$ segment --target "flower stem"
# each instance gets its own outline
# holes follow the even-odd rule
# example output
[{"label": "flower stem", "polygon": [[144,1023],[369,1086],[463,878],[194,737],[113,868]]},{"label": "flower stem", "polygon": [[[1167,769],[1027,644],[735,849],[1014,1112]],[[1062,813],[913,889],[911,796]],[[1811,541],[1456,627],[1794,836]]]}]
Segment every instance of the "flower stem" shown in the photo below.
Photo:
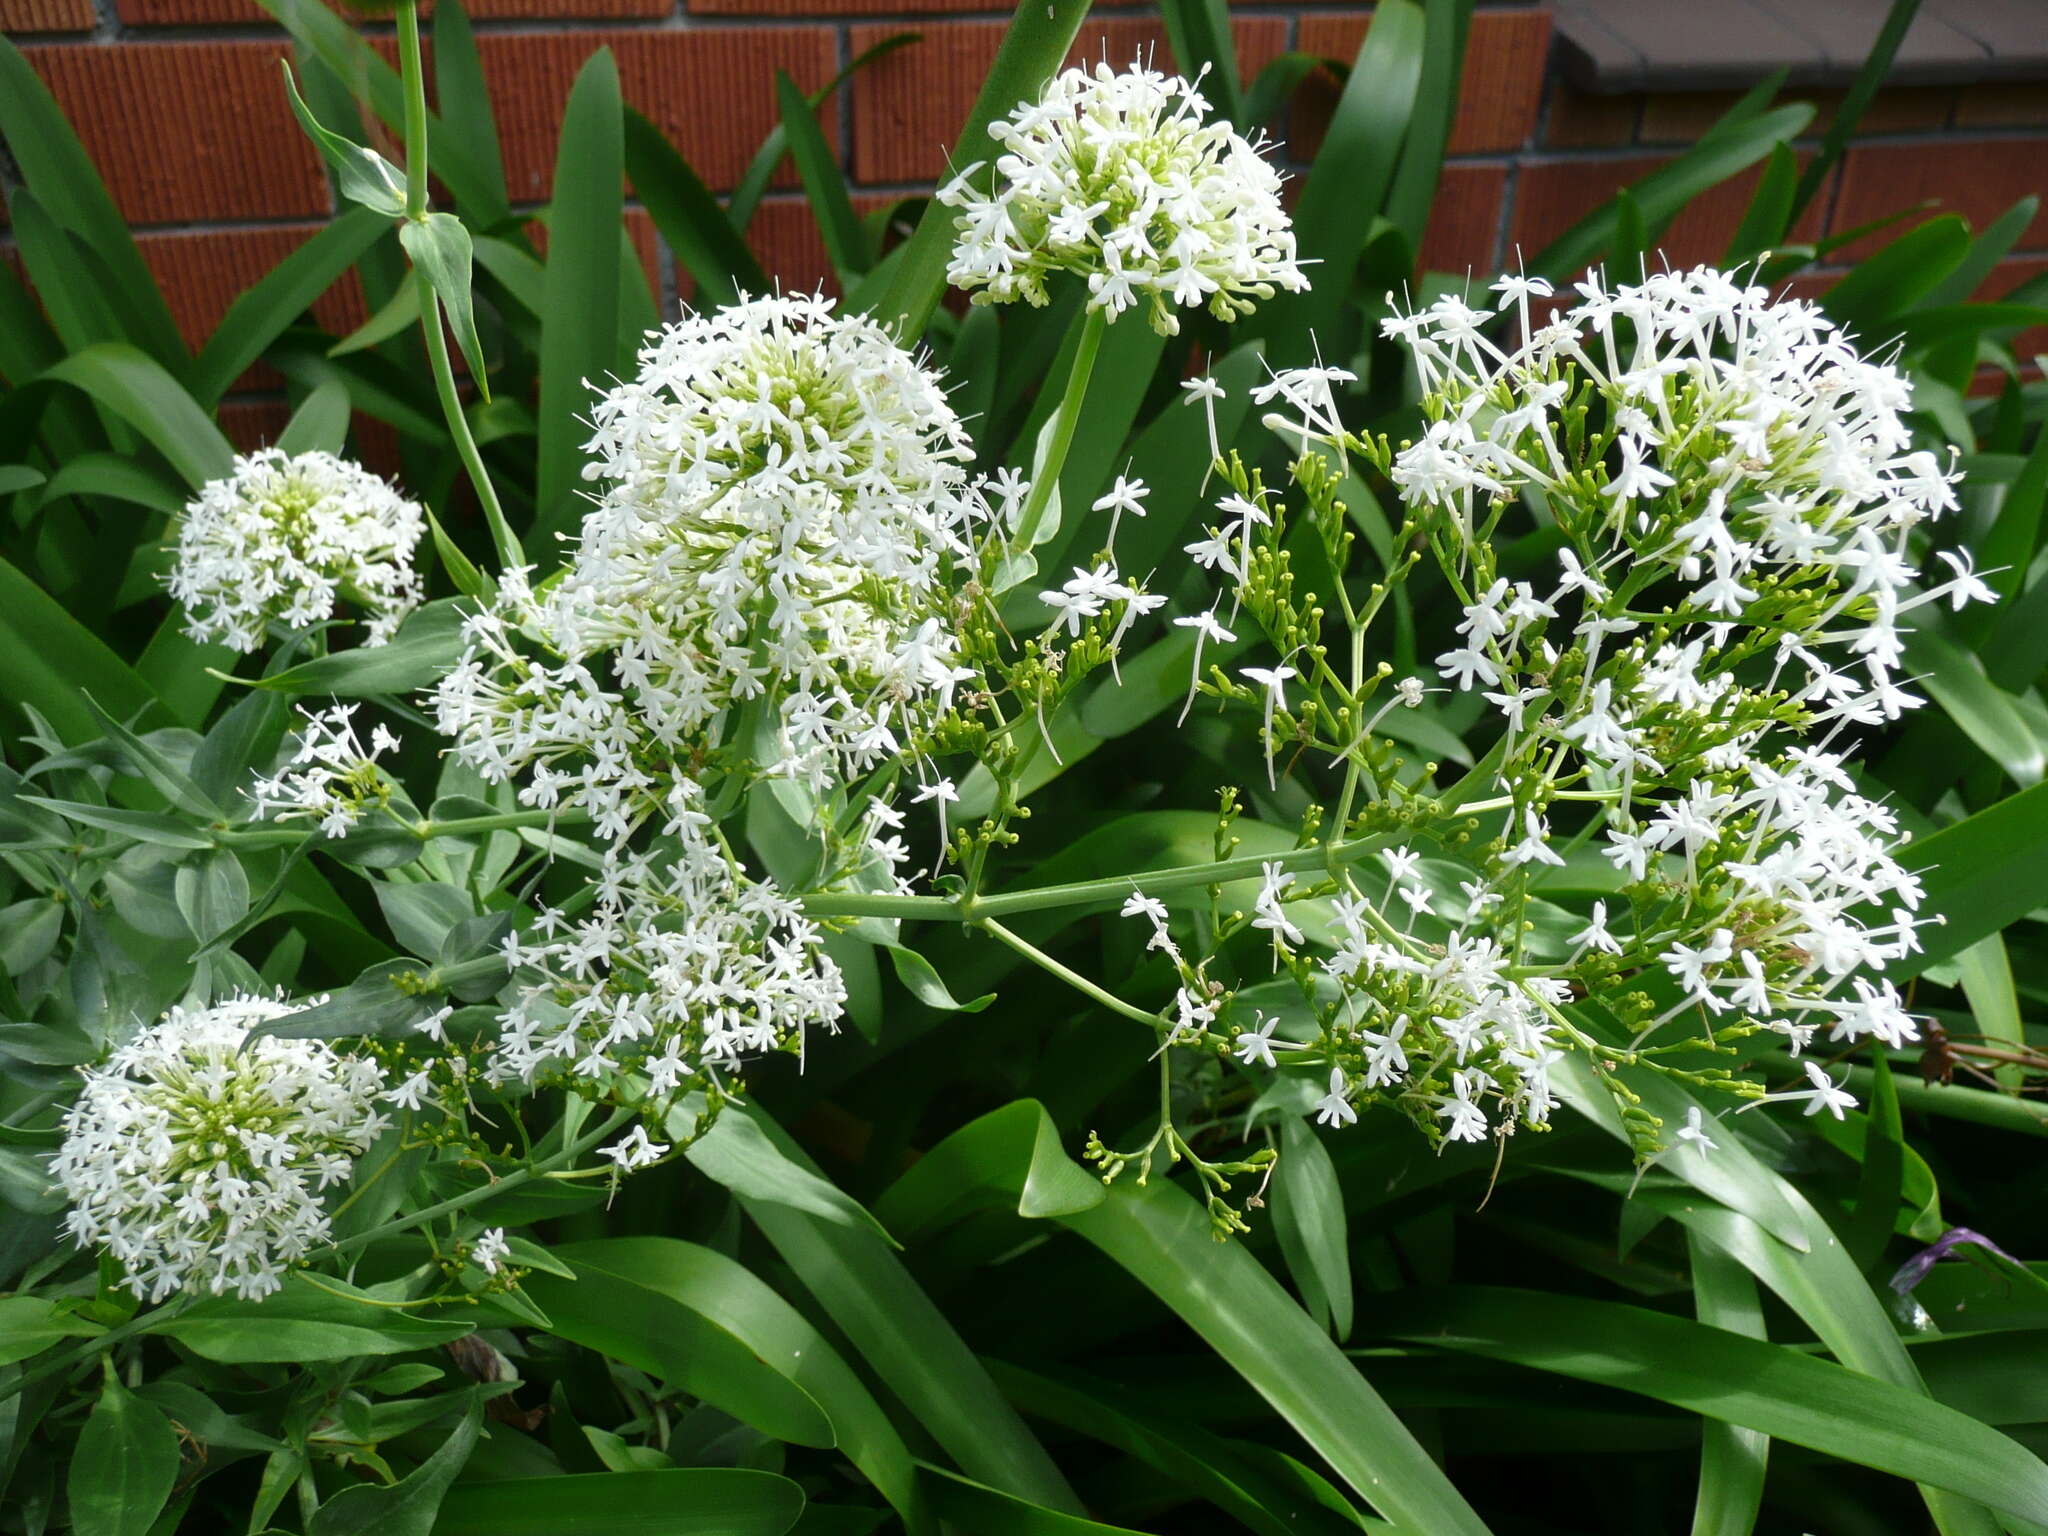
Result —
[{"label": "flower stem", "polygon": [[[426,272],[415,264],[412,273],[437,396],[458,454],[482,507],[501,565],[508,570],[525,564],[522,548],[512,532],[463,410],[453,373],[438,297]],[[405,95],[406,218],[416,223],[427,218],[429,160],[426,98],[418,16],[418,0],[400,0],[398,11],[401,77]]]},{"label": "flower stem", "polygon": [[983,917],[977,925],[1020,955],[1114,1013],[1156,1030],[1166,1023],[1159,1015],[1147,1012],[1117,997],[1037,948],[995,920]]},{"label": "flower stem", "polygon": [[1100,344],[1108,323],[1105,311],[1092,309],[1085,317],[1063,395],[1038,461],[1034,464],[1030,491],[1012,540],[1012,548],[1022,553],[1033,548],[1072,442],[1084,404]]}]

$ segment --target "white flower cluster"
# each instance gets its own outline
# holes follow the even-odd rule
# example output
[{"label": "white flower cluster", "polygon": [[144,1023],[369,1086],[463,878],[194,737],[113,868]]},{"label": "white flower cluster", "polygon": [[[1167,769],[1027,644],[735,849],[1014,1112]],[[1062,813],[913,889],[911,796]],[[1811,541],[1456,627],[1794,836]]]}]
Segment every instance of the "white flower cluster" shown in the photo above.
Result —
[{"label": "white flower cluster", "polygon": [[425,525],[420,507],[358,464],[319,452],[290,456],[274,448],[236,459],[233,475],[207,483],[186,510],[168,583],[171,595],[187,609],[187,632],[199,640],[217,640],[245,653],[259,649],[272,622],[296,631],[333,618],[340,601],[358,606],[368,624],[366,645],[384,644],[420,599],[420,582],[411,562]]},{"label": "white flower cluster", "polygon": [[439,722],[467,761],[495,780],[531,769],[528,804],[575,803],[620,836],[674,763],[737,736],[736,751],[771,774],[801,777],[820,789],[839,771],[857,773],[897,758],[915,724],[945,710],[961,680],[949,578],[989,510],[964,470],[972,449],[938,379],[867,318],[835,315],[826,298],[764,297],[671,326],[641,353],[641,374],[597,403],[589,477],[606,482],[565,575],[539,595],[508,579],[498,608],[470,621],[468,651],[438,691]]},{"label": "white flower cluster", "polygon": [[83,1093],[65,1116],[63,1143],[51,1167],[71,1204],[66,1229],[80,1244],[101,1246],[123,1266],[132,1292],[153,1302],[186,1288],[258,1298],[278,1288],[283,1272],[329,1235],[322,1191],[351,1177],[354,1162],[388,1125],[376,1106],[384,1081],[375,1063],[341,1055],[322,1042],[266,1037],[244,1044],[250,1029],[303,1007],[257,997],[236,997],[203,1009],[173,1008],[161,1021],[115,1052],[103,1068],[86,1071]]},{"label": "white flower cluster", "polygon": [[744,1059],[780,1049],[801,1049],[808,1027],[835,1029],[847,996],[840,970],[818,946],[819,930],[771,885],[751,881],[735,868],[684,788],[677,813],[662,827],[658,857],[614,849],[596,883],[596,900],[579,916],[547,909],[530,932],[508,937],[503,952],[514,971],[532,977],[506,1013],[488,1069],[496,1080],[582,1085],[641,1104],[657,1128],[682,1092],[706,1085],[719,1090]]},{"label": "white flower cluster", "polygon": [[[1825,1025],[1830,1041],[1911,1042],[1918,1030],[1881,968],[1913,948],[1920,882],[1897,861],[1900,831],[1890,810],[1856,792],[1838,738],[1919,704],[1901,682],[1902,616],[1920,605],[1988,596],[1965,556],[1944,553],[1946,579],[1922,589],[1908,546],[1913,530],[1955,505],[1951,474],[1909,440],[1906,381],[1866,358],[1816,310],[1705,268],[1609,289],[1596,275],[1560,319],[1536,325],[1530,301],[1552,297],[1542,281],[1508,277],[1495,286],[1527,338],[1511,350],[1486,336],[1491,317],[1452,297],[1385,325],[1416,355],[1429,429],[1383,461],[1462,600],[1459,643],[1435,659],[1448,685],[1480,692],[1499,714],[1499,836],[1479,850],[1462,917],[1435,915],[1430,892],[1396,878],[1385,895],[1451,926],[1428,959],[1400,941],[1385,916],[1341,897],[1337,980],[1364,988],[1331,1014],[1368,1046],[1359,1085],[1378,1089],[1426,1019],[1432,1061],[1456,1073],[1438,1108],[1454,1136],[1483,1123],[1464,1107],[1491,1089],[1524,1120],[1541,1121],[1540,1071],[1550,1040],[1517,995],[1547,1002],[1564,976],[1597,991],[1630,973],[1675,981],[1679,1001],[1641,1023],[1643,1033],[1694,1008],[1716,1029],[1777,1031],[1798,1051]],[[1564,865],[1562,815],[1625,877],[1618,909],[1600,902],[1559,963],[1499,967],[1495,941],[1522,957],[1528,902],[1547,869]],[[1267,388],[1288,410],[1270,422],[1292,441],[1371,455],[1376,446],[1338,426],[1326,368],[1281,375]],[[1550,573],[1517,581],[1496,572],[1495,529],[1509,504],[1526,489],[1540,490],[1562,540]],[[1239,504],[1196,557],[1244,586],[1253,538],[1274,537],[1265,508]],[[1465,1022],[1511,1069],[1470,1071]],[[1835,1109],[1842,1095],[1824,1075],[1793,1096]],[[1452,979],[1467,998],[1446,1008],[1437,989]]]},{"label": "white flower cluster", "polygon": [[1086,277],[1090,305],[1111,317],[1142,304],[1154,329],[1171,336],[1180,328],[1176,307],[1207,307],[1220,319],[1233,321],[1278,291],[1306,288],[1289,221],[1280,201],[1281,177],[1227,121],[1203,123],[1209,107],[1194,83],[1137,65],[1120,74],[1101,62],[1091,71],[1070,68],[1049,82],[1037,102],[1022,104],[988,133],[1003,150],[996,162],[997,190],[985,196],[971,185],[980,165],[969,167],[938,193],[942,203],[961,209],[949,280],[979,303],[1023,301],[1044,306],[1049,276],[1065,271]]},{"label": "white flower cluster", "polygon": [[280,821],[312,819],[329,839],[346,835],[371,807],[389,804],[393,784],[377,763],[386,752],[395,753],[401,744],[395,733],[381,723],[372,727],[367,747],[359,738],[353,722],[359,706],[352,704],[317,712],[304,710],[295,753],[273,776],[257,778],[248,791],[259,816]]}]

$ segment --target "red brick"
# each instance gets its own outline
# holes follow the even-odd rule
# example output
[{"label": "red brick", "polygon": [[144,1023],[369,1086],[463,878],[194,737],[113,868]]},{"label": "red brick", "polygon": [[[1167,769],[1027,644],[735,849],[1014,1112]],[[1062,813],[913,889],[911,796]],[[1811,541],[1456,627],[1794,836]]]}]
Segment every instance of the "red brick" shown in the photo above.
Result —
[{"label": "red brick", "polygon": [[0,0],[0,33],[89,31],[96,25],[97,17],[92,0]]},{"label": "red brick", "polygon": [[1496,245],[1507,170],[1502,164],[1452,164],[1443,169],[1420,250],[1418,266],[1423,271],[1473,275],[1481,282],[1488,280],[1497,267]]},{"label": "red brick", "polygon": [[[946,155],[968,115],[1007,26],[998,22],[964,22],[923,27],[920,41],[899,49],[864,69],[853,81],[854,179],[869,183],[929,182],[946,173]],[[1150,18],[1126,17],[1086,23],[1069,53],[1069,65],[1107,60],[1114,66],[1124,65],[1144,51],[1155,50],[1163,68],[1172,62],[1163,26]],[[1259,17],[1235,21],[1232,28],[1241,73],[1250,78],[1286,48],[1286,22],[1280,17]],[[859,25],[850,29],[851,48],[856,55],[903,30],[893,25]]]},{"label": "red brick", "polygon": [[218,426],[238,452],[249,453],[275,442],[289,421],[291,410],[286,402],[279,400],[229,400],[221,402],[216,417]]},{"label": "red brick", "polygon": [[[478,38],[479,53],[497,113],[509,188],[515,201],[548,197],[564,106],[578,70],[599,47],[611,46],[617,59],[624,98],[660,126],[700,176],[717,188],[733,184],[776,121],[775,70],[783,69],[808,90],[824,85],[835,70],[836,44],[828,28],[775,27],[681,31],[619,30],[600,32],[486,34]],[[836,139],[834,115],[827,113],[824,127]]]},{"label": "red brick", "polygon": [[[1611,200],[1620,188],[1633,186],[1672,158],[1664,156],[1635,156],[1615,159],[1572,159],[1523,165],[1518,173],[1510,246],[1503,258],[1511,264],[1517,251],[1531,259],[1590,212]],[[1763,171],[1755,167],[1691,200],[1672,223],[1650,257],[1654,266],[1659,256],[1676,267],[1719,260],[1738,227]],[[1809,241],[1818,237],[1824,195],[1816,199],[1791,233],[1794,240]]]},{"label": "red brick", "polygon": [[2029,81],[2008,83],[1977,83],[1958,93],[1954,122],[1957,127],[1979,127],[2048,124],[2048,83]]},{"label": "red brick", "polygon": [[[1699,91],[1651,95],[1646,101],[1639,134],[1642,142],[1690,143],[1696,141],[1742,97],[1736,91]],[[1952,86],[1897,87],[1879,92],[1858,120],[1857,135],[1933,131],[1946,126],[1958,95]],[[1790,98],[1811,103],[1817,110],[1805,133],[1810,138],[1827,132],[1847,93],[1843,90],[1799,90]]]},{"label": "red brick", "polygon": [[277,61],[290,51],[281,41],[126,43],[108,46],[37,47],[24,50],[77,131],[124,217],[133,223],[326,215],[331,207],[328,184],[317,153],[307,142],[288,109]]},{"label": "red brick", "polygon": [[[2042,167],[2048,164],[2048,139],[2025,140],[1944,138],[1923,143],[1854,146],[1844,158],[1830,230],[1846,231],[1925,202],[1963,215],[1974,228],[1982,229],[2025,197],[2042,191]],[[1853,262],[1895,238],[1900,231],[1893,227],[1843,248],[1836,259]],[[2039,212],[2019,243],[2022,249],[2048,243],[2048,213]]]},{"label": "red brick", "polygon": [[[140,252],[163,292],[187,346],[196,350],[212,333],[235,299],[320,230],[320,224],[299,224],[227,231],[153,233],[138,238]],[[311,312],[318,323],[339,336],[361,324],[368,313],[352,271],[313,304]]]},{"label": "red brick", "polygon": [[1549,146],[1567,148],[1615,148],[1631,143],[1635,137],[1645,101],[1641,94],[1600,94],[1578,91],[1560,78],[1554,86],[1545,123],[1544,140]]},{"label": "red brick", "polygon": [[[1541,97],[1550,29],[1550,15],[1544,10],[1481,11],[1472,18],[1457,107],[1446,152],[1464,154],[1520,149],[1533,133]],[[1297,48],[1307,53],[1349,61],[1354,58],[1366,32],[1368,17],[1363,13],[1320,13],[1302,17]],[[1316,143],[1336,96],[1333,82],[1318,76],[1322,88],[1311,87],[1302,106]],[[1295,152],[1309,153],[1297,128]]]},{"label": "red brick", "polygon": [[798,16],[942,15],[975,12],[1006,12],[1012,9],[1011,0],[682,0],[685,9],[692,14],[777,17]]}]

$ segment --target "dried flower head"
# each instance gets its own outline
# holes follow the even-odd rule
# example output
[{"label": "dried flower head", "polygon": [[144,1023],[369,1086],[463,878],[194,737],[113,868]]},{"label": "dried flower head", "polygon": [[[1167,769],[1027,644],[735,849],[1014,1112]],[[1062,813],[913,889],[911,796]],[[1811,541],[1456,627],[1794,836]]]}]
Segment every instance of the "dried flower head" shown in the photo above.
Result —
[{"label": "dried flower head", "polygon": [[68,1112],[53,1172],[71,1203],[66,1230],[82,1245],[101,1246],[125,1268],[129,1289],[152,1302],[186,1288],[257,1298],[278,1288],[284,1271],[326,1237],[330,1228],[321,1192],[350,1178],[354,1162],[388,1125],[375,1107],[384,1082],[375,1063],[339,1054],[320,1041],[266,1037],[244,1043],[251,1028],[297,1011],[294,1005],[257,997],[234,997],[204,1009],[179,1007],[112,1055],[104,1067],[86,1070],[83,1094]]},{"label": "dried flower head", "polygon": [[1092,70],[1068,69],[1049,82],[1037,102],[1022,104],[988,133],[1004,150],[995,163],[997,186],[989,195],[973,189],[971,166],[939,193],[942,202],[961,209],[949,280],[981,303],[1048,303],[1047,278],[1062,270],[1086,277],[1090,307],[1114,316],[1142,303],[1155,330],[1170,335],[1179,330],[1176,308],[1206,306],[1220,319],[1233,321],[1279,290],[1305,289],[1290,222],[1280,202],[1281,176],[1261,157],[1262,144],[1246,141],[1225,121],[1203,122],[1209,107],[1194,83],[1135,64],[1120,74],[1101,62]]},{"label": "dried flower head", "polygon": [[367,644],[384,644],[420,599],[420,584],[411,561],[425,525],[420,507],[361,466],[322,452],[288,456],[275,448],[236,459],[233,475],[208,483],[186,509],[168,589],[187,609],[187,632],[199,640],[218,640],[244,653],[260,648],[273,621],[296,630],[333,618],[339,602],[355,603],[368,623]]}]

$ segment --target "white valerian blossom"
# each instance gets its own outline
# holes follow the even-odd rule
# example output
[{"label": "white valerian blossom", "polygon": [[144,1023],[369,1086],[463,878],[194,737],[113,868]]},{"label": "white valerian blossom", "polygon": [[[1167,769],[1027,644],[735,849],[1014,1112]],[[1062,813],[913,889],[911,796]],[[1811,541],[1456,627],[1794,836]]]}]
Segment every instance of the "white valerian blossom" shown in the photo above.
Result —
[{"label": "white valerian blossom", "polygon": [[425,526],[421,508],[383,480],[353,462],[320,452],[290,456],[274,448],[236,458],[232,475],[207,483],[185,509],[168,584],[171,595],[185,607],[187,634],[247,652],[260,648],[272,623],[297,631],[333,618],[341,602],[357,606],[367,624],[366,644],[384,644],[421,599],[421,585],[412,560]]},{"label": "white valerian blossom", "polygon": [[399,737],[381,722],[372,727],[367,745],[359,737],[353,720],[360,706],[351,703],[322,711],[303,711],[293,755],[272,775],[255,780],[247,792],[259,816],[277,821],[312,820],[329,839],[347,834],[371,808],[390,805],[394,786],[378,760],[400,748]]},{"label": "white valerian blossom", "polygon": [[[1912,442],[1909,385],[1894,367],[1869,359],[1816,308],[1704,267],[1613,286],[1595,273],[1548,324],[1530,310],[1552,294],[1540,279],[1507,278],[1495,287],[1519,334],[1456,296],[1384,323],[1416,360],[1426,426],[1402,445],[1349,431],[1339,419],[1331,369],[1284,370],[1253,393],[1273,430],[1300,455],[1289,475],[1322,529],[1343,529],[1334,469],[1359,459],[1389,476],[1408,511],[1402,538],[1434,554],[1456,594],[1456,640],[1434,660],[1448,690],[1477,694],[1493,711],[1483,842],[1459,832],[1454,856],[1470,864],[1465,913],[1448,915],[1416,876],[1413,845],[1388,850],[1386,883],[1336,871],[1335,922],[1307,942],[1329,953],[1302,982],[1354,1104],[1385,1093],[1443,1140],[1544,1123],[1554,1099],[1549,1072],[1562,1050],[1594,1047],[1559,1010],[1576,995],[1618,1006],[1637,1045],[1684,1013],[1722,1040],[1777,1033],[1797,1052],[1824,1029],[1831,1043],[1911,1044],[1920,1027],[1882,970],[1916,948],[1921,879],[1902,862],[1898,817],[1856,788],[1851,734],[1918,706],[1903,670],[1907,631],[1992,592],[1964,552],[1931,548],[1936,520],[1957,505],[1950,466]],[[1224,586],[1207,613],[1174,621],[1205,635],[1242,609],[1285,660],[1336,599],[1292,595],[1282,584],[1290,533],[1284,496],[1222,461],[1221,518],[1187,553]],[[1318,675],[1295,680],[1286,704],[1350,766],[1364,801],[1392,800],[1396,829],[1415,825],[1380,773],[1395,755],[1374,733],[1390,708],[1370,698],[1392,671],[1354,677],[1339,707]],[[1573,933],[1541,936],[1529,919],[1573,848],[1611,864],[1620,881]],[[1501,571],[1510,509],[1525,491],[1539,494],[1557,536],[1554,556]],[[1271,878],[1244,922],[1298,955],[1301,944]],[[1840,1113],[1850,1097],[1817,1069],[1794,1095],[1809,1113]],[[1706,1149],[1703,1121],[1668,1133]]]},{"label": "white valerian blossom", "polygon": [[486,1069],[493,1079],[569,1085],[589,1094],[637,1104],[658,1127],[689,1092],[720,1093],[744,1060],[781,1049],[801,1053],[808,1028],[836,1029],[847,995],[841,972],[820,946],[820,933],[774,885],[749,879],[710,832],[684,780],[675,807],[650,852],[614,849],[594,883],[595,897],[576,912],[545,908],[531,930],[507,937],[502,951],[519,984]]},{"label": "white valerian blossom", "polygon": [[[438,721],[465,759],[492,780],[534,771],[521,795],[531,804],[577,803],[602,827],[629,826],[659,792],[660,763],[727,744],[768,773],[802,778],[815,786],[898,759],[916,725],[949,707],[967,672],[959,663],[953,574],[990,520],[1001,517],[966,474],[973,449],[938,380],[880,326],[816,296],[761,297],[669,326],[642,349],[639,374],[595,403],[588,477],[601,487],[564,574],[537,593],[516,576],[503,583],[499,606],[470,620],[466,653],[438,690]],[[735,744],[731,727],[744,714],[750,727]]]},{"label": "white valerian blossom", "polygon": [[133,1294],[153,1302],[185,1289],[258,1298],[277,1289],[286,1270],[329,1236],[324,1191],[351,1178],[354,1162],[390,1123],[377,1107],[384,1081],[375,1063],[340,1054],[321,1041],[248,1036],[253,1028],[306,1007],[258,997],[234,997],[205,1008],[174,1007],[162,1020],[113,1053],[103,1067],[85,1069],[83,1092],[65,1116],[63,1141],[51,1168],[70,1205],[65,1229],[81,1245],[101,1247],[121,1265]]},{"label": "white valerian blossom", "polygon": [[1203,307],[1228,322],[1279,291],[1306,288],[1290,224],[1280,198],[1281,178],[1262,156],[1263,143],[1246,141],[1225,121],[1204,122],[1210,108],[1195,83],[1136,64],[1120,73],[1103,63],[1054,76],[1036,101],[1022,104],[987,131],[999,147],[992,193],[974,188],[980,164],[966,168],[938,193],[942,203],[960,209],[949,280],[979,303],[1048,303],[1047,280],[1062,271],[1086,278],[1089,307],[1112,318],[1141,306],[1154,329],[1171,336],[1179,329],[1178,309]]},{"label": "white valerian blossom", "polygon": [[478,1236],[471,1248],[470,1259],[487,1274],[496,1275],[505,1261],[510,1257],[510,1247],[504,1227],[488,1228]]}]

